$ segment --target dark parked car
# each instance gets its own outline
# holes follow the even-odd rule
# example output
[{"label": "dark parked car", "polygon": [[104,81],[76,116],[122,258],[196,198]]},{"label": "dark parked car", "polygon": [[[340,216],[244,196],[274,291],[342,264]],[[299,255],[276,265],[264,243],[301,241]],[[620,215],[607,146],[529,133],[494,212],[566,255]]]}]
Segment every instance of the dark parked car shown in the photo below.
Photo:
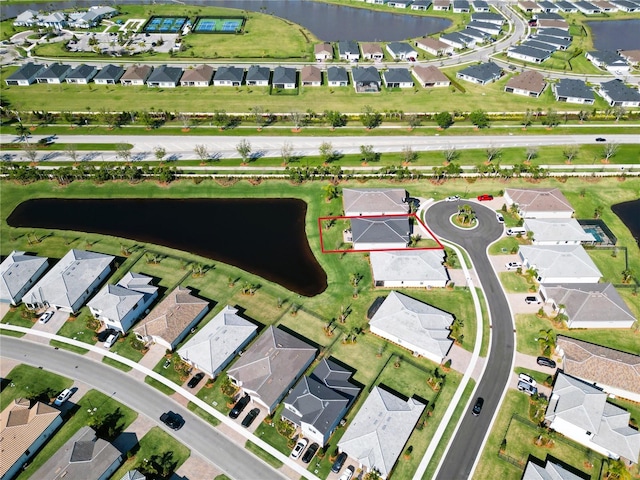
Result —
[{"label": "dark parked car", "polygon": [[484,400],[482,397],[478,397],[473,407],[472,412],[473,416],[477,416],[479,415],[481,411],[483,406]]},{"label": "dark parked car", "polygon": [[484,195],[480,195],[477,197],[478,201],[488,201],[493,200],[493,196],[488,194],[482,194]]},{"label": "dark parked car", "polygon": [[331,470],[334,473],[339,473],[339,472],[342,468],[347,458],[347,454],[345,452],[341,452],[333,464]]},{"label": "dark parked car", "polygon": [[254,421],[257,417],[261,411],[257,408],[255,408],[251,410],[250,411],[241,422],[242,426],[248,428]]},{"label": "dark parked car", "polygon": [[302,458],[302,462],[308,464],[312,459],[315,455],[317,451],[319,448],[319,444],[315,443],[313,443],[313,444],[309,446],[307,450],[304,454]]},{"label": "dark parked car", "polygon": [[542,366],[545,366],[551,368],[556,368],[556,362],[553,360],[549,358],[540,356],[541,357],[537,357],[537,363]]},{"label": "dark parked car", "polygon": [[179,430],[183,426],[185,422],[183,418],[178,414],[174,412],[170,411],[161,415],[160,419],[163,423],[169,427],[174,430]]},{"label": "dark parked car", "polygon": [[239,417],[239,416],[250,401],[250,397],[247,395],[245,395],[238,401],[230,412],[229,415],[230,418],[235,419]]},{"label": "dark parked car", "polygon": [[597,141],[595,142],[605,142],[606,140],[606,139],[601,137],[597,137],[595,140]]},{"label": "dark parked car", "polygon": [[190,388],[195,388],[204,377],[204,373],[200,372],[193,376],[187,385]]}]

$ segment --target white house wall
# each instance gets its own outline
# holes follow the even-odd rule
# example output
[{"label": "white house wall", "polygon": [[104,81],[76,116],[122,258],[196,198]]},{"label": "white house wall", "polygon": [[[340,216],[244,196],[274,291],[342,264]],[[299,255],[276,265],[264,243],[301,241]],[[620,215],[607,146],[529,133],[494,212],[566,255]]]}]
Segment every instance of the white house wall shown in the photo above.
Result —
[{"label": "white house wall", "polygon": [[[592,321],[576,321],[568,322],[567,326],[572,329],[582,328],[586,329],[591,328],[603,328],[612,329],[612,328],[619,329],[630,329],[635,321],[631,320],[626,322],[618,321],[614,321],[602,319],[602,320],[596,322]],[[592,283],[598,283],[596,282],[589,282]]]},{"label": "white house wall", "polygon": [[406,243],[397,242],[391,243],[375,243],[357,242],[353,243],[354,250],[399,250],[406,249],[407,245]]},{"label": "white house wall", "polygon": [[603,455],[611,458],[618,459],[620,456],[603,447],[592,442],[590,438],[583,429],[567,422],[563,419],[557,419],[551,423],[550,428],[582,445]]},{"label": "white house wall", "polygon": [[420,355],[438,364],[442,361],[443,357],[436,356],[436,355],[423,349],[419,346],[411,344],[412,343],[406,341],[390,335],[386,332],[374,326],[370,326],[370,331],[375,334],[392,342],[412,352],[418,353]]},{"label": "white house wall", "polygon": [[375,281],[382,281],[385,288],[426,288],[430,287],[437,288],[442,288],[446,287],[447,280],[435,281],[399,281],[379,280]]}]

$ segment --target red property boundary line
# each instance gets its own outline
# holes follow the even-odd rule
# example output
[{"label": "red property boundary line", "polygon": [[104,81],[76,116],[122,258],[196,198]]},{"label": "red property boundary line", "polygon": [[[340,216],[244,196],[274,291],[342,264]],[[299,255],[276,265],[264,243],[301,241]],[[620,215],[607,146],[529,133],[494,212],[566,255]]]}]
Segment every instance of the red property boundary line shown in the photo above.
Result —
[{"label": "red property boundary line", "polygon": [[[318,225],[320,236],[320,244],[322,253],[357,253],[393,251],[416,250],[443,250],[445,248],[435,235],[417,215],[412,213],[412,214],[371,215],[351,216],[334,216],[318,217]],[[322,224],[323,221],[332,220],[347,220],[355,218],[396,218],[398,217],[405,217],[408,219],[412,217],[430,234],[432,238],[438,245],[437,247],[406,248],[402,249],[337,249],[329,250],[325,249],[324,242]]]}]

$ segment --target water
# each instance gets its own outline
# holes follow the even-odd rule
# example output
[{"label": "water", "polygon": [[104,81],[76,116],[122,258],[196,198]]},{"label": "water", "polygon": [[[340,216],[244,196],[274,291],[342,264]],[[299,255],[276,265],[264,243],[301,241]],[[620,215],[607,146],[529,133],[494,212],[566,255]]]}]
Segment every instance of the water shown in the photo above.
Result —
[{"label": "water", "polygon": [[[220,0],[213,2],[209,0],[187,0],[181,3],[203,6],[218,6],[272,14],[302,25],[323,41],[355,40],[360,41],[399,41],[441,31],[451,26],[451,21],[443,18],[401,14],[315,2],[307,0]],[[86,8],[97,3],[84,0],[55,2],[51,4],[37,3],[12,4],[2,7],[2,19],[14,17],[28,9],[39,10],[44,8],[51,9]],[[133,4],[164,3],[157,2],[118,0],[116,4]]]},{"label": "water", "polygon": [[640,243],[640,199],[621,203],[612,206],[612,210],[622,221],[629,230],[637,242]]},{"label": "water", "polygon": [[610,50],[615,51],[619,49],[628,50],[640,49],[640,36],[638,32],[640,29],[640,19],[630,19],[626,20],[598,21],[586,22],[591,29],[593,37],[594,47],[597,50]]},{"label": "water", "polygon": [[306,202],[294,199],[38,199],[20,203],[6,221],[12,227],[31,227],[96,233],[156,244],[200,255],[207,258],[230,264],[274,282],[304,296],[315,296],[327,288],[326,274],[318,263],[309,246],[305,230]]}]

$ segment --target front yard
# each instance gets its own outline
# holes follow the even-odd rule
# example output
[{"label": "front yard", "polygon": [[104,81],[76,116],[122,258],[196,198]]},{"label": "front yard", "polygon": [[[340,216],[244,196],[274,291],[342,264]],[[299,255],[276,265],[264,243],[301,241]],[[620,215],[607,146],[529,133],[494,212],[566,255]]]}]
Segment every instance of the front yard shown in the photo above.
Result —
[{"label": "front yard", "polygon": [[59,375],[27,365],[23,364],[15,366],[2,381],[2,390],[0,393],[0,411],[4,410],[13,400],[20,398],[36,398],[41,401],[47,402],[52,398],[56,396],[63,390],[71,387],[73,381]]}]

